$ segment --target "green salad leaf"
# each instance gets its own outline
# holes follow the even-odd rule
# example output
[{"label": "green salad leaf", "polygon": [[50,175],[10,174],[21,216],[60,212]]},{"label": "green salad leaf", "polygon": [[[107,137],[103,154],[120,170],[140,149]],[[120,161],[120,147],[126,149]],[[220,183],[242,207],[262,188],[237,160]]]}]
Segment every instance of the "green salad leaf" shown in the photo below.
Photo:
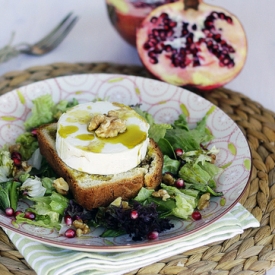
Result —
[{"label": "green salad leaf", "polygon": [[31,112],[31,116],[27,118],[27,119],[24,124],[26,130],[30,130],[39,126],[43,124],[50,123],[59,118],[61,114],[65,112],[70,108],[78,104],[78,102],[76,99],[72,99],[72,101],[62,100],[59,103],[55,104],[50,94],[45,94],[33,100],[33,106]]},{"label": "green salad leaf", "polygon": [[26,130],[29,130],[37,127],[43,124],[49,123],[53,121],[54,119],[53,112],[53,108],[55,104],[50,94],[45,94],[33,100],[33,106],[31,112],[31,116],[27,118],[27,119],[24,123]]},{"label": "green salad leaf", "polygon": [[164,161],[163,164],[162,173],[164,173],[169,172],[173,174],[177,174],[178,171],[180,166],[180,161],[176,159],[173,159],[166,155],[163,156]]},{"label": "green salad leaf", "polygon": [[148,136],[154,140],[156,142],[157,142],[162,138],[165,136],[167,128],[168,129],[172,129],[172,127],[170,124],[160,123],[156,123],[152,115],[147,112],[141,110],[139,106],[135,106],[133,107],[132,107],[138,114],[145,118],[145,120],[149,123],[150,127],[148,132]]},{"label": "green salad leaf", "polygon": [[7,147],[5,147],[5,146],[1,148],[0,153],[0,182],[5,182],[9,180],[11,176],[13,168],[13,162],[11,158],[11,155]]},{"label": "green salad leaf", "polygon": [[20,144],[19,151],[19,152],[24,160],[26,160],[30,159],[32,155],[39,146],[38,147],[38,142],[36,138],[29,132],[25,132],[23,133],[17,137],[16,142],[16,144]]},{"label": "green salad leaf", "polygon": [[35,203],[26,210],[30,211],[36,214],[35,220],[31,220],[26,218],[21,214],[16,217],[16,222],[21,223],[25,222],[31,224],[38,225],[43,227],[61,229],[61,219],[63,215],[66,208],[68,207],[69,201],[67,198],[53,191],[50,196],[36,197],[28,197],[29,200]]},{"label": "green salad leaf", "polygon": [[15,223],[21,224],[19,223],[25,223],[37,226],[39,226],[47,228],[55,228],[58,230],[62,229],[61,228],[61,226],[60,222],[52,219],[52,216],[45,214],[40,215],[36,215],[36,219],[35,220],[31,220],[26,218],[24,218],[24,213],[22,213],[18,215],[17,214]]},{"label": "green salad leaf", "polygon": [[187,219],[189,215],[191,215],[195,208],[197,203],[197,196],[190,195],[183,192],[177,188],[172,186],[168,186],[164,184],[161,184],[161,189],[166,190],[170,197],[164,200],[160,198],[152,196],[152,192],[148,192],[147,188],[142,188],[138,194],[134,199],[135,200],[144,204],[149,204],[153,202],[157,205],[157,209],[160,213],[160,217],[170,217],[172,216],[184,219]]}]

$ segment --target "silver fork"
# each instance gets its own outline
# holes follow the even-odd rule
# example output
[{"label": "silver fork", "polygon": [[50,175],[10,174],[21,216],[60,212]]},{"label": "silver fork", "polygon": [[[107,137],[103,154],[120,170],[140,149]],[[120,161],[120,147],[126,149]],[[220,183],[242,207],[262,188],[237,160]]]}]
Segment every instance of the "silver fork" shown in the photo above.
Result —
[{"label": "silver fork", "polygon": [[27,43],[21,43],[16,46],[11,46],[11,42],[7,45],[4,48],[0,49],[0,63],[5,62],[14,57],[20,54],[20,53],[29,55],[40,56],[45,54],[51,51],[57,47],[61,43],[71,30],[77,22],[78,18],[77,16],[72,17],[73,13],[71,11],[52,31],[39,41],[32,45]]}]

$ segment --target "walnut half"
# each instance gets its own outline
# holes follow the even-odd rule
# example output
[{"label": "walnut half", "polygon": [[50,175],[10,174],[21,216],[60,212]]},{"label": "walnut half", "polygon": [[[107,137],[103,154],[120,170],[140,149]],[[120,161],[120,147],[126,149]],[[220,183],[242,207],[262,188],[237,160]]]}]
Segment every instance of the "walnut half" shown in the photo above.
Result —
[{"label": "walnut half", "polygon": [[53,182],[53,186],[59,194],[66,195],[67,195],[69,190],[69,186],[67,182],[61,177],[56,179]]},{"label": "walnut half", "polygon": [[103,138],[107,138],[114,137],[118,136],[119,133],[122,133],[126,131],[126,124],[125,120],[121,119],[117,116],[112,116],[108,114],[108,115],[99,114],[92,117],[91,121],[89,123],[88,127],[88,131],[92,131],[95,130],[95,133],[98,137]]},{"label": "walnut half", "polygon": [[73,223],[73,225],[74,225],[76,229],[76,233],[78,237],[82,236],[84,234],[88,234],[90,231],[90,229],[88,225],[84,223],[80,218],[79,220],[75,220]]},{"label": "walnut half", "polygon": [[170,199],[170,196],[167,191],[163,189],[159,189],[158,191],[154,191],[152,194],[153,197],[157,197],[163,199],[161,200],[166,201],[169,197]]}]

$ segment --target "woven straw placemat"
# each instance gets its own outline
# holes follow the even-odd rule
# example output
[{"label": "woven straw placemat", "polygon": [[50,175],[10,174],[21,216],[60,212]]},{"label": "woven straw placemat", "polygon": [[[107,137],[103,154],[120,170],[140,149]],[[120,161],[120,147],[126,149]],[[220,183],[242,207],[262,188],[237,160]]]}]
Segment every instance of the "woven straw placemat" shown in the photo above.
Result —
[{"label": "woven straw placemat", "polygon": [[[258,275],[263,274],[274,266],[275,260],[275,148],[275,113],[266,109],[261,105],[240,93],[224,88],[220,88],[209,92],[200,93],[199,91],[193,91],[220,107],[226,113],[237,123],[247,138],[251,149],[253,160],[253,169],[250,184],[240,202],[260,221],[260,228],[246,229],[243,234],[236,236],[229,240],[213,243],[166,259],[127,274],[148,274],[152,275],[161,274],[180,274],[189,275],[197,274],[204,275],[208,274],[233,275]],[[10,72],[0,77],[0,95],[24,85],[49,78],[80,73],[118,73],[150,77],[144,68],[138,66],[120,65],[105,63],[58,63],[45,66],[37,66],[21,71]],[[5,234],[0,227],[0,275],[35,274]]]}]

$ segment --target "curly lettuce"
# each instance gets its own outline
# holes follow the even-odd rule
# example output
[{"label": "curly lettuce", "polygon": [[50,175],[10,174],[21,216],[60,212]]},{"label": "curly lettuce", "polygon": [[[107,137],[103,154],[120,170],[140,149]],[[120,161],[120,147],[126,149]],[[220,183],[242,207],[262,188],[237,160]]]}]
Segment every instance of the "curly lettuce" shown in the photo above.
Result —
[{"label": "curly lettuce", "polygon": [[75,99],[71,99],[73,100],[69,102],[66,100],[61,100],[59,103],[55,104],[50,94],[45,94],[33,100],[33,106],[31,112],[31,114],[24,123],[25,128],[26,130],[30,130],[44,124],[53,122],[54,121],[60,117],[60,115],[73,106],[77,105],[78,103],[79,102]]}]

